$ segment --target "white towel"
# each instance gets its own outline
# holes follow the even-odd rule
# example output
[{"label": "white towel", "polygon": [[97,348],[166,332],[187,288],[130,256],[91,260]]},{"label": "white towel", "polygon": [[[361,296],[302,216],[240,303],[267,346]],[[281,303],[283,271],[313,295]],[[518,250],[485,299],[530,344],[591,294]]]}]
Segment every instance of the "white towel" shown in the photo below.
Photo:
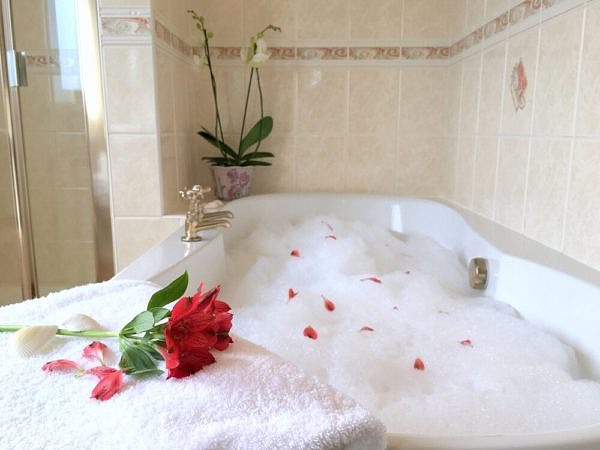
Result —
[{"label": "white towel", "polygon": [[[77,379],[72,373],[44,373],[40,367],[47,361],[62,358],[90,364],[81,358],[82,349],[91,339],[55,337],[44,354],[25,359],[14,356],[8,351],[10,333],[0,333],[0,347],[3,351],[3,361],[0,366],[0,379],[4,385],[0,390],[0,449],[7,449],[247,449],[306,449],[337,448],[372,449],[385,448],[385,433],[383,425],[354,401],[264,349],[233,335],[235,342],[224,352],[213,351],[217,361],[189,378],[166,380],[164,375],[143,380],[126,377],[126,388],[106,402],[88,398],[98,379],[90,375]],[[0,324],[59,324],[73,313],[89,314],[106,328],[117,330],[144,308],[157,286],[146,281],[114,281],[78,287],[40,298],[0,308]],[[108,363],[117,367],[117,339],[102,339],[112,351]]]}]

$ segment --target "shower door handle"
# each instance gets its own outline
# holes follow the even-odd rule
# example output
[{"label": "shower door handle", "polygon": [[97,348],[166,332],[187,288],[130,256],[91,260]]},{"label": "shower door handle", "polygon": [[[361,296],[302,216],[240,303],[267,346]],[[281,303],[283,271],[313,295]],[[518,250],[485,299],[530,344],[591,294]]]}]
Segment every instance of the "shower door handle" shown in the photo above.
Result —
[{"label": "shower door handle", "polygon": [[23,51],[8,50],[6,59],[9,85],[11,87],[19,87],[28,85],[27,70],[27,64],[26,53]]}]

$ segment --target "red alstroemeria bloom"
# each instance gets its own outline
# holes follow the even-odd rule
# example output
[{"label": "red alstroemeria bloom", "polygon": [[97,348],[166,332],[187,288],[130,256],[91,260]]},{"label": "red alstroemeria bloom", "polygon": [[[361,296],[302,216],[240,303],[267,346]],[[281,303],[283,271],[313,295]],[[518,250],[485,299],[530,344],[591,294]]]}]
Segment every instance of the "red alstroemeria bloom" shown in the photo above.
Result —
[{"label": "red alstroemeria bloom", "polygon": [[65,371],[80,370],[79,366],[76,362],[69,360],[64,359],[61,359],[48,362],[42,366],[42,370],[47,371]]},{"label": "red alstroemeria bloom", "polygon": [[166,366],[168,370],[168,377],[181,378],[190,375],[215,362],[214,356],[210,353],[210,349],[225,350],[232,341],[229,335],[229,331],[231,327],[232,315],[228,304],[217,299],[220,289],[220,285],[204,293],[199,292],[193,296],[180,299],[174,306],[169,320],[164,331],[166,346]]},{"label": "red alstroemeria bloom", "polygon": [[316,340],[318,337],[318,332],[311,326],[307,326],[303,331],[303,335],[311,339]]},{"label": "red alstroemeria bloom", "polygon": [[104,401],[109,399],[123,387],[123,372],[120,370],[115,370],[114,372],[110,372],[101,377],[100,380],[93,390],[91,397],[99,400]]},{"label": "red alstroemeria bloom", "polygon": [[104,352],[107,348],[107,346],[101,342],[95,341],[90,344],[84,348],[83,353],[83,357],[91,359],[96,359],[102,364],[104,364]]}]

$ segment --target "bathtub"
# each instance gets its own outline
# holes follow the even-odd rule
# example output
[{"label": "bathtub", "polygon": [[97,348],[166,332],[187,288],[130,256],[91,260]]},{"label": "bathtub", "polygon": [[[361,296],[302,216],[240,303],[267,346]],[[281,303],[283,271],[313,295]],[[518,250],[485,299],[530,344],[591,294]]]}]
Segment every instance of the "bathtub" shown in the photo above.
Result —
[{"label": "bathtub", "polygon": [[[183,230],[179,229],[115,276],[122,279],[145,279],[164,285],[187,270],[193,282],[203,280],[208,285],[225,283],[225,252],[252,229],[259,226],[264,217],[275,214],[297,220],[320,214],[333,214],[343,219],[365,221],[386,227],[396,232],[424,234],[456,253],[465,266],[465,283],[467,283],[467,265],[472,258],[481,257],[488,259],[488,283],[484,294],[510,304],[526,319],[539,327],[552,332],[576,349],[589,377],[600,378],[600,325],[600,273],[518,234],[476,215],[438,201],[396,197],[347,194],[272,194],[239,199],[228,204],[226,208],[234,213],[232,228],[224,231],[210,230],[200,233],[205,240],[195,243],[185,243],[180,240]],[[388,433],[388,449],[600,449],[600,421],[597,425],[546,433],[509,435],[459,436],[453,437],[394,434]],[[188,287],[191,293],[196,286]]]}]

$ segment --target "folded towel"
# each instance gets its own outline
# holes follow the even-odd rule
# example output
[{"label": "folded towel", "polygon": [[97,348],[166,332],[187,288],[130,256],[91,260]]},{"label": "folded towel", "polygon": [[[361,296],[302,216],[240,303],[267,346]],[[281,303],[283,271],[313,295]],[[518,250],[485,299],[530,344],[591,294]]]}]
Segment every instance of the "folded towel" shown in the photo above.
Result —
[{"label": "folded towel", "polygon": [[[0,345],[5,355],[0,366],[0,378],[4,384],[0,392],[0,449],[64,449],[68,448],[161,449],[306,449],[337,448],[372,449],[385,448],[385,432],[382,424],[354,401],[261,347],[233,335],[235,343],[223,352],[214,351],[217,362],[186,378],[165,380],[165,375],[141,380],[126,376],[126,387],[108,401],[102,402],[88,398],[98,379],[90,375],[77,379],[72,374],[42,372],[41,367],[46,361],[63,358],[84,362],[81,357],[82,348],[91,340],[55,337],[43,355],[22,359],[7,352],[11,333],[0,333]],[[36,299],[0,308],[0,324],[59,324],[74,313],[89,314],[107,329],[117,330],[144,308],[150,296],[159,287],[149,282],[112,280],[108,282],[78,287]],[[117,366],[117,339],[104,339],[112,351],[108,363]]]}]

